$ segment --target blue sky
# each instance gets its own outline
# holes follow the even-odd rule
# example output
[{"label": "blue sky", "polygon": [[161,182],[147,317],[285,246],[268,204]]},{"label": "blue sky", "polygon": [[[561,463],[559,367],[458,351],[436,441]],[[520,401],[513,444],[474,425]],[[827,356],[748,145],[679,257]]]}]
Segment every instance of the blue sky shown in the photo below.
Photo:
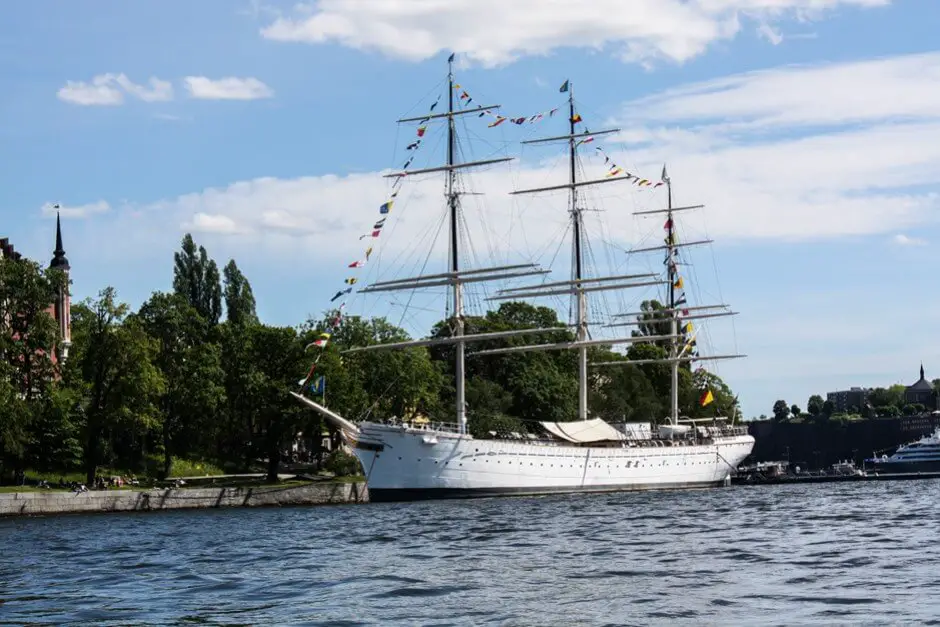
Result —
[{"label": "blue sky", "polygon": [[[357,237],[369,229],[388,188],[381,171],[402,166],[414,128],[394,125],[395,118],[424,110],[440,92],[450,50],[458,52],[457,78],[481,104],[501,103],[510,115],[528,115],[564,104],[557,88],[568,77],[574,82],[579,109],[592,129],[614,124],[624,131],[602,144],[624,168],[654,178],[667,160],[679,203],[705,203],[708,208],[682,225],[686,239],[708,234],[716,245],[691,254],[696,267],[690,301],[730,301],[741,316],[704,327],[715,352],[741,351],[750,358],[715,368],[738,391],[747,416],[768,413],[777,397],[804,406],[809,395],[848,386],[912,383],[922,359],[930,378],[940,376],[940,350],[930,330],[940,299],[933,288],[940,174],[940,54],[930,28],[940,22],[940,5],[912,0],[638,0],[627,15],[619,2],[453,0],[449,3],[337,0],[308,3],[229,0],[110,2],[94,5],[17,1],[5,3],[0,28],[0,209],[3,231],[23,253],[43,261],[50,257],[55,229],[49,204],[61,202],[76,299],[112,284],[132,306],[171,283],[172,253],[187,230],[221,263],[234,257],[252,282],[265,321],[293,325],[324,310],[362,248]],[[550,262],[549,243],[564,227],[563,197],[515,201],[505,191],[563,176],[551,151],[521,150],[517,141],[563,130],[557,120],[494,130],[477,118],[460,127],[477,146],[467,154],[517,156],[511,167],[488,169],[471,179],[488,196],[467,200],[468,222],[477,207],[487,224],[477,250],[508,245],[518,257]],[[397,260],[415,261],[422,235],[440,215],[440,180],[409,181],[361,281],[393,275]],[[628,185],[587,195],[606,223],[598,245],[598,272],[644,266],[621,251],[658,235],[659,224],[630,217],[631,210],[660,207],[663,198]],[[394,302],[350,300],[351,312],[402,315]],[[440,132],[432,128],[414,166],[439,162]],[[599,313],[628,309],[648,293],[603,300]],[[402,321],[413,334],[435,316],[426,312]],[[587,151],[583,168],[588,176],[603,174],[603,165]],[[557,281],[568,272],[563,263],[552,267]]]}]

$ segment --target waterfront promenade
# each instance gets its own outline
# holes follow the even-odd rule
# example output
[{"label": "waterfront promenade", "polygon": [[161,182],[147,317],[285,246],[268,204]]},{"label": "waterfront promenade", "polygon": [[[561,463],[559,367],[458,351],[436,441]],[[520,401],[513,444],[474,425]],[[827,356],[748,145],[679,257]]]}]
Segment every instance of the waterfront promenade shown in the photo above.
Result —
[{"label": "waterfront promenade", "polygon": [[235,507],[259,507],[358,503],[368,502],[368,491],[364,482],[318,482],[298,485],[202,488],[164,488],[141,490],[110,490],[77,492],[55,491],[36,491],[9,493],[0,493],[0,517],[8,516],[164,510]]}]

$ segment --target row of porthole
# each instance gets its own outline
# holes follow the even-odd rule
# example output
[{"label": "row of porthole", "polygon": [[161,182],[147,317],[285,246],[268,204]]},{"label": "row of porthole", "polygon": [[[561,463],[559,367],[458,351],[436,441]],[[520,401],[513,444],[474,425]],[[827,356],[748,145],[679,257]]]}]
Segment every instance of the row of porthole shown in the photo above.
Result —
[{"label": "row of porthole", "polygon": [[[644,467],[644,464],[637,463],[636,466],[625,465],[624,468],[639,468]],[[619,469],[620,465],[612,466],[608,463],[606,468],[611,468],[611,467]],[[710,462],[692,462],[692,465],[701,464],[706,464]],[[595,468],[601,466],[601,462],[596,462],[594,465]],[[439,460],[435,460],[434,463],[439,465]],[[417,458],[417,462],[422,462],[421,458]],[[660,465],[666,465],[665,459]],[[403,459],[400,455],[398,458],[400,462]],[[444,465],[448,465],[449,462],[445,460]],[[559,467],[563,468],[565,466],[559,463]],[[569,465],[570,468],[575,468],[575,465]],[[530,462],[530,466],[534,466],[534,462]],[[463,466],[462,461],[457,465]],[[544,467],[545,463],[541,463],[540,466]],[[511,461],[506,465],[512,465]],[[554,467],[554,464],[550,464],[550,467]],[[498,459],[496,463],[501,463]],[[486,460],[487,464],[490,460]],[[690,465],[686,463],[682,465]]]},{"label": "row of porthole", "polygon": [[[572,459],[580,459],[580,457],[576,457],[560,455],[527,453],[507,452],[500,452],[498,453],[482,453],[478,455],[472,454],[465,454],[464,457],[491,456],[501,456],[505,455],[512,456],[543,457],[550,457]],[[607,457],[601,457],[601,459],[609,459],[613,458],[617,459],[621,459],[625,457],[631,457],[633,456],[619,455],[621,456]],[[668,457],[688,456],[688,454],[676,453],[677,454],[668,455]],[[702,455],[709,456],[714,453],[702,452],[694,455]],[[658,455],[655,457],[662,457],[664,456]]]}]

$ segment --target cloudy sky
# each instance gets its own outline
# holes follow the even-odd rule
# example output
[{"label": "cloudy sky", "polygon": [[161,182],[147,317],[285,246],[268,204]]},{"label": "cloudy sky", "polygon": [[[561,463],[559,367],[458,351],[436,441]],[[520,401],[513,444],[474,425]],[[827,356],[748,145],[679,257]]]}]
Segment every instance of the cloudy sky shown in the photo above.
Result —
[{"label": "cloudy sky", "polygon": [[[715,368],[739,393],[747,415],[768,413],[777,397],[805,406],[808,395],[851,386],[913,382],[922,359],[929,377],[940,376],[940,349],[931,330],[940,302],[933,283],[940,181],[940,56],[932,30],[940,21],[940,7],[921,0],[632,0],[627,11],[619,0],[322,0],[318,2],[229,0],[62,3],[18,0],[4,3],[0,31],[0,211],[3,232],[23,253],[45,262],[54,244],[54,203],[59,203],[77,299],[112,284],[134,306],[171,282],[172,253],[187,230],[222,264],[233,256],[252,282],[264,320],[294,325],[325,310],[349,273],[389,191],[388,174],[414,155],[412,168],[436,165],[443,157],[443,130],[432,123],[419,150],[407,151],[416,127],[394,120],[423,113],[446,90],[446,58],[455,51],[457,80],[478,105],[501,104],[505,116],[529,116],[565,105],[558,85],[570,78],[584,126],[622,129],[583,147],[579,177],[602,178],[606,170],[598,145],[623,169],[656,179],[667,162],[678,204],[705,204],[680,222],[682,238],[716,240],[687,254],[686,286],[691,304],[731,303],[740,316],[703,326],[703,352],[744,352],[750,357]],[[489,128],[492,118],[467,115],[460,123],[462,158],[515,157],[514,162],[477,171],[464,182],[481,196],[464,196],[467,265],[533,260],[554,271],[546,281],[567,278],[565,195],[509,196],[510,190],[559,182],[567,175],[556,151],[520,145],[520,141],[565,132],[562,116]],[[660,261],[623,252],[661,238],[661,222],[631,215],[664,204],[664,193],[620,183],[599,186],[584,195],[593,273],[660,270]],[[440,255],[427,256],[443,219],[440,177],[408,178],[360,281],[444,268]],[[419,315],[402,314],[409,294],[352,299],[350,312],[386,314],[416,334],[443,310],[442,293],[411,300]],[[660,288],[600,298],[591,315],[630,311]],[[471,307],[486,306],[476,292]]]}]

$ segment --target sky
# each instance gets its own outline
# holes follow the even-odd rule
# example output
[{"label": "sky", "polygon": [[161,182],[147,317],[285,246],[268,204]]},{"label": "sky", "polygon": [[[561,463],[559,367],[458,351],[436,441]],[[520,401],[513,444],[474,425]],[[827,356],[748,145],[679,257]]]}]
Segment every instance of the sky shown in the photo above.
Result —
[{"label": "sky", "polygon": [[[370,281],[445,270],[447,243],[437,236],[445,214],[440,175],[408,176],[378,240],[367,237],[392,186],[386,175],[414,156],[411,169],[441,164],[445,129],[432,121],[419,149],[408,151],[417,130],[399,117],[421,116],[447,90],[447,57],[454,51],[456,80],[477,105],[501,104],[504,116],[531,116],[567,105],[561,82],[570,79],[583,130],[620,129],[580,148],[579,176],[603,179],[607,168],[597,146],[624,170],[658,181],[665,162],[678,205],[705,204],[676,218],[681,240],[712,239],[714,244],[686,249],[684,277],[690,305],[728,303],[740,314],[700,325],[702,353],[743,353],[748,358],[709,365],[739,394],[745,417],[768,414],[777,398],[805,407],[809,395],[851,387],[914,383],[922,361],[930,378],[940,377],[940,349],[930,322],[940,307],[932,276],[940,233],[940,55],[932,28],[940,22],[940,5],[919,0],[633,0],[627,12],[619,0],[515,0],[321,0],[317,2],[246,0],[104,0],[89,4],[12,0],[3,4],[0,29],[0,233],[29,257],[46,263],[54,246],[55,203],[60,205],[75,300],[91,297],[108,284],[134,307],[172,283],[172,255],[187,231],[223,266],[232,257],[251,281],[264,322],[292,326],[322,315],[347,277]],[[512,196],[509,191],[566,182],[560,147],[533,147],[519,142],[566,132],[563,114],[524,124],[488,127],[495,117],[462,116],[458,124],[461,160],[513,157],[513,161],[468,172],[461,184],[481,195],[463,195],[465,267],[532,261],[553,272],[533,281],[565,280],[570,272],[564,193]],[[621,181],[583,189],[590,274],[661,271],[661,261],[626,251],[661,242],[662,224],[632,213],[664,207],[666,193]],[[418,337],[444,313],[444,292],[349,297],[349,313],[387,316]],[[597,296],[590,317],[629,312],[663,290],[657,287]],[[474,288],[467,298],[472,314],[493,305],[492,292]],[[375,249],[364,269],[348,269],[370,242]],[[545,303],[568,315],[566,300]]]}]

